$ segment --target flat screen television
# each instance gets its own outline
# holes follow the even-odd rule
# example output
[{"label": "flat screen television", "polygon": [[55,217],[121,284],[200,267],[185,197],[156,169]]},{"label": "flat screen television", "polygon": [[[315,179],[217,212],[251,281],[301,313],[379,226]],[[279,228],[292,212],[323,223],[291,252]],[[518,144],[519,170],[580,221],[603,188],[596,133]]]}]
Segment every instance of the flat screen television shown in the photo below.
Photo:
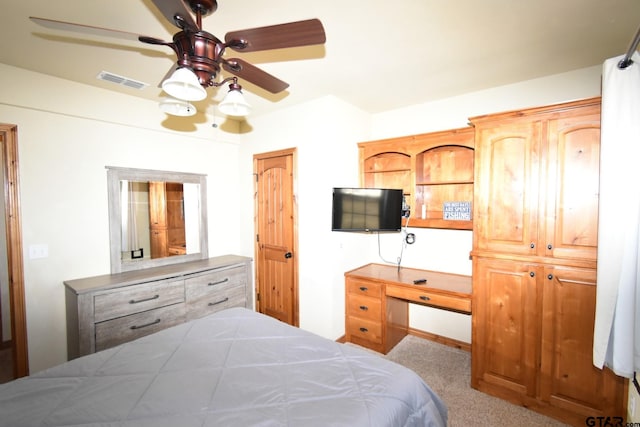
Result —
[{"label": "flat screen television", "polygon": [[401,231],[403,197],[403,191],[399,189],[359,188],[333,188],[332,231],[349,231],[372,232],[382,231],[386,232],[393,231]]}]

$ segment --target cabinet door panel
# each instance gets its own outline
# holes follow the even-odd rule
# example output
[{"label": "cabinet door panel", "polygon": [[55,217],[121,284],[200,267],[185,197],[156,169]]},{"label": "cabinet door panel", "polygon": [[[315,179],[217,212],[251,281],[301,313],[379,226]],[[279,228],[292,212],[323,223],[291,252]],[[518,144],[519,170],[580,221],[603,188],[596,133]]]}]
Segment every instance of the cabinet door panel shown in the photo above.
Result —
[{"label": "cabinet door panel", "polygon": [[482,383],[487,383],[510,390],[522,395],[533,395],[535,391],[538,329],[536,321],[538,301],[536,281],[540,268],[517,262],[482,259],[475,259],[473,282],[473,311],[474,309],[472,382],[475,388]]},{"label": "cabinet door panel", "polygon": [[477,129],[476,151],[475,200],[474,221],[476,225],[477,249],[488,250],[529,255],[536,254],[538,197],[539,156],[541,122],[521,123],[516,122],[509,124]]},{"label": "cabinet door panel", "polygon": [[577,258],[595,261],[597,253],[597,232],[599,185],[599,173],[600,117],[598,113],[589,115],[549,121],[549,138],[547,180],[547,194],[551,195],[555,194],[555,198],[550,197],[547,206],[546,241],[540,242],[545,244],[546,255],[558,258]]},{"label": "cabinet door panel", "polygon": [[596,269],[585,269],[566,267],[547,267],[544,274],[542,339],[540,387],[541,398],[552,405],[587,417],[599,415],[618,416],[622,414],[622,408],[616,408],[614,403],[622,401],[623,381],[607,370],[603,371],[593,366],[592,359],[593,335],[595,316],[596,290]]}]

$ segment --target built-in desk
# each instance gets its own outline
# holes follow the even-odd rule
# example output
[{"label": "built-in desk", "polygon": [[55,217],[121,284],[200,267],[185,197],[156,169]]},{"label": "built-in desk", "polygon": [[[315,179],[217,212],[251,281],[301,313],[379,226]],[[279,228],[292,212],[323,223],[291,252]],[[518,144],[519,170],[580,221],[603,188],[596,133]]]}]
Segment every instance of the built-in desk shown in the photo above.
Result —
[{"label": "built-in desk", "polygon": [[[345,273],[345,341],[354,343],[385,354],[389,352],[409,331],[409,314],[408,303],[415,303],[471,315],[472,280],[470,276],[409,268],[398,268],[394,266],[371,263]],[[423,280],[427,282],[417,282]]]}]

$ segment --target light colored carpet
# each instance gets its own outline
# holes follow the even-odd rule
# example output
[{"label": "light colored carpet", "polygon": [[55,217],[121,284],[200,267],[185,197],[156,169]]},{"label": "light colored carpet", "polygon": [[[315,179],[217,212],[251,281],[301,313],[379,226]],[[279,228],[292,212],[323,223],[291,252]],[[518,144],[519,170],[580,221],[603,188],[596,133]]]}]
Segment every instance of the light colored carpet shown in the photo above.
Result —
[{"label": "light colored carpet", "polygon": [[387,358],[411,369],[421,376],[428,385],[443,399],[449,410],[449,426],[453,427],[464,426],[532,426],[548,426],[558,427],[567,425],[560,422],[524,408],[475,390],[470,387],[471,360],[469,352],[450,347],[431,341],[408,335],[385,356]]}]

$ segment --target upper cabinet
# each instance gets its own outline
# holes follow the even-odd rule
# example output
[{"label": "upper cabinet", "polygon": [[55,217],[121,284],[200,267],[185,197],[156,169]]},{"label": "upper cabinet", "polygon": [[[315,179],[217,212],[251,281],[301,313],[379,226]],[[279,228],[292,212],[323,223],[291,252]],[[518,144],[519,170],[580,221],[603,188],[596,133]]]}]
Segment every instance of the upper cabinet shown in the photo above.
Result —
[{"label": "upper cabinet", "polygon": [[367,142],[359,143],[360,175],[360,185],[364,187],[383,188],[401,188],[411,209],[409,224],[414,227],[464,229],[472,230],[472,223],[474,168],[474,128],[469,127],[445,131]]},{"label": "upper cabinet", "polygon": [[476,126],[475,205],[474,218],[476,226],[474,250],[588,261],[595,261],[597,248],[597,224],[599,176],[600,105],[598,98],[553,106],[472,118],[472,123]]}]

